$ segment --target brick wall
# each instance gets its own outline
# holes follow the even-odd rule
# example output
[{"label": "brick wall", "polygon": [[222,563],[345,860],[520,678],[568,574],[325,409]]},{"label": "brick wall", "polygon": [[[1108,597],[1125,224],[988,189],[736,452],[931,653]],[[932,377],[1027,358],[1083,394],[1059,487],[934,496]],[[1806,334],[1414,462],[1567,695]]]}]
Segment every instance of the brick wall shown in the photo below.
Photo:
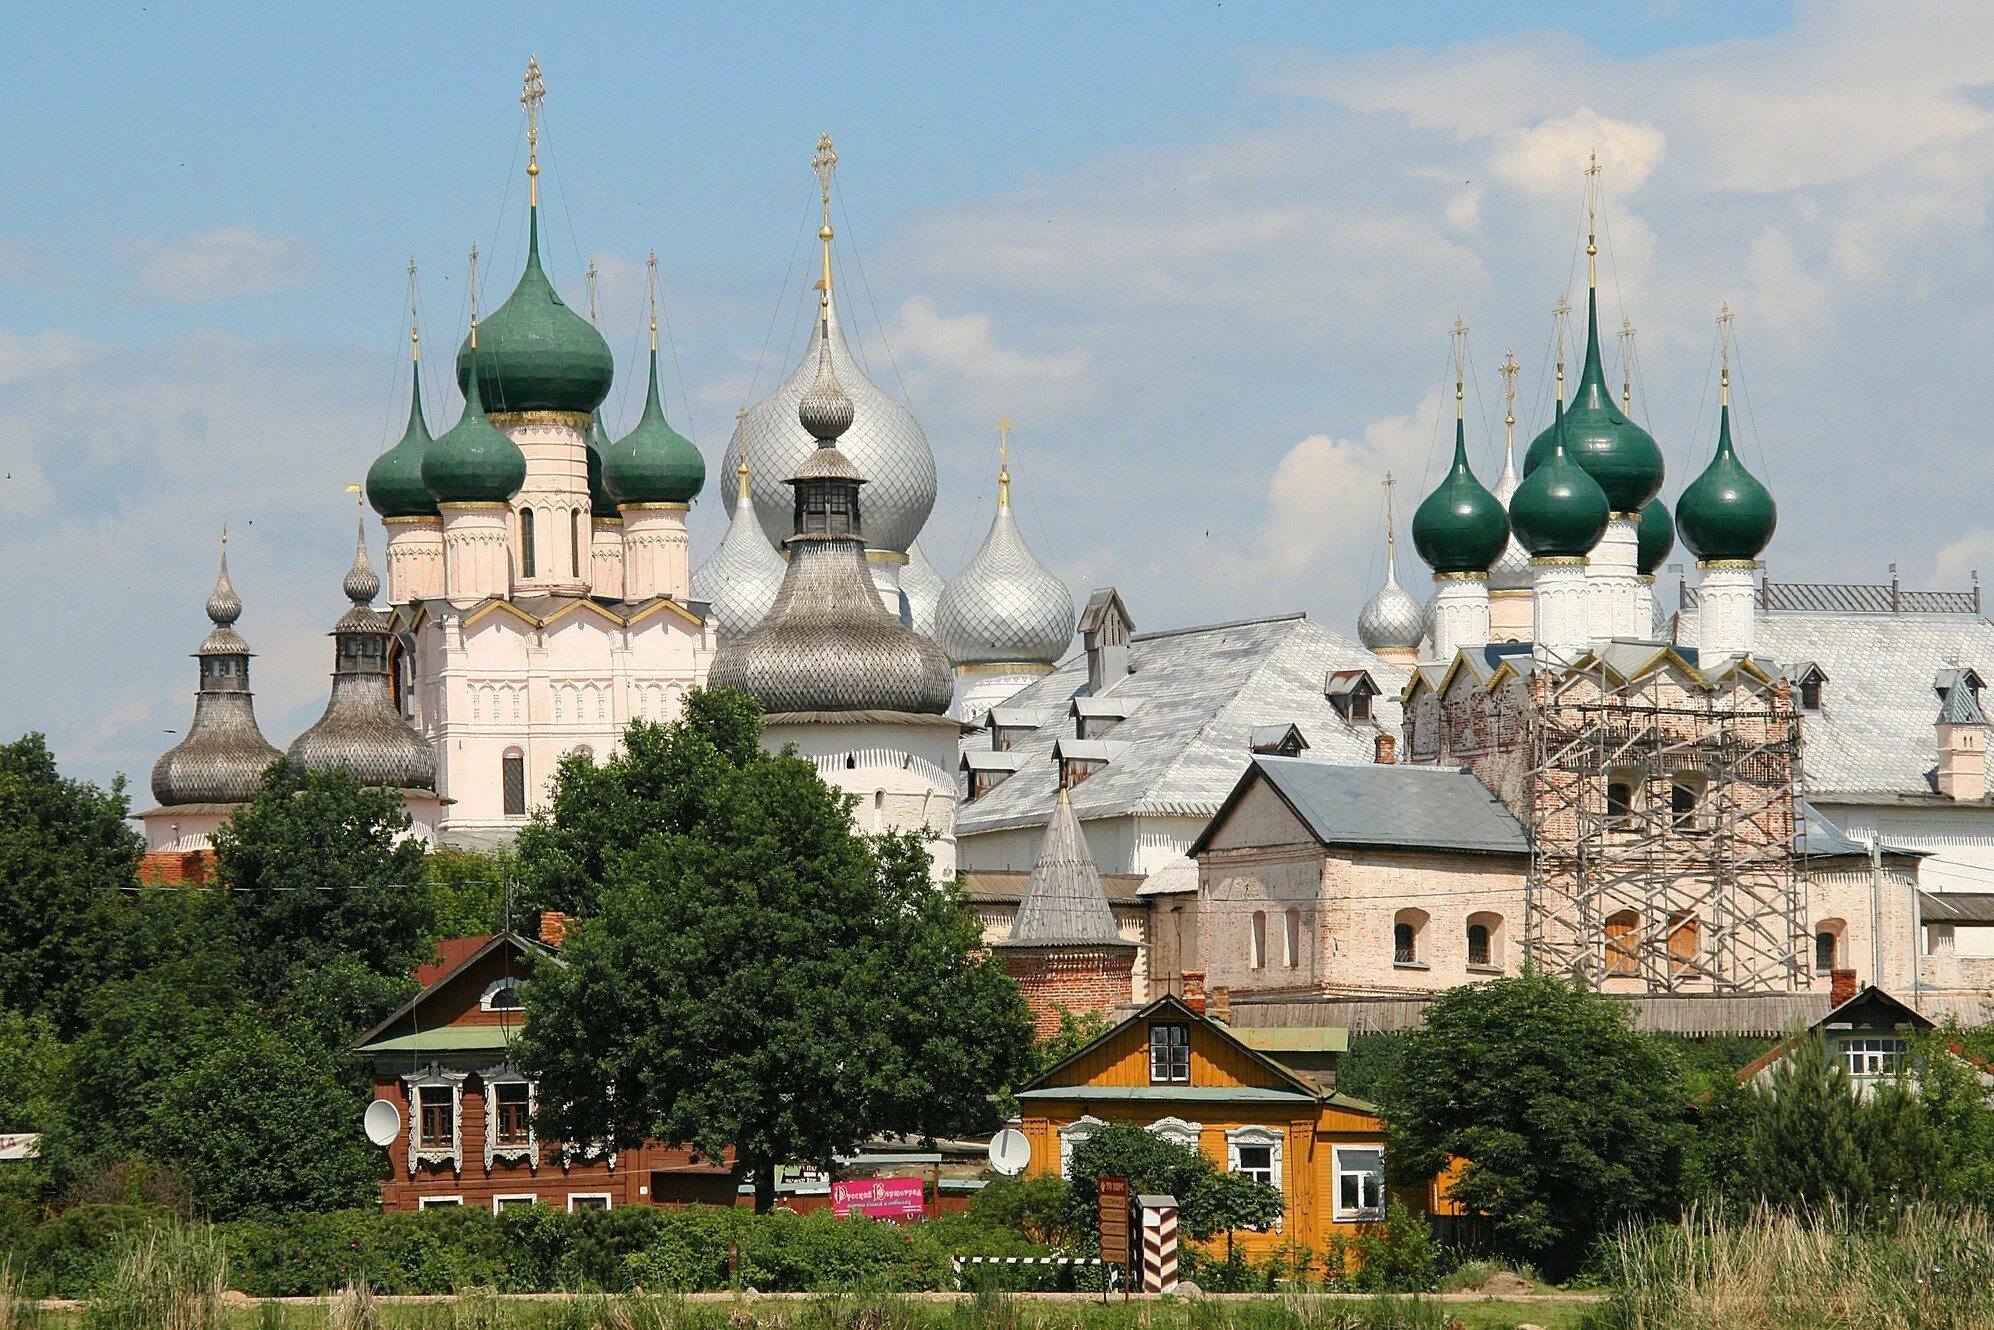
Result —
[{"label": "brick wall", "polygon": [[142,857],[138,872],[139,883],[146,885],[171,885],[204,886],[213,881],[215,866],[214,852],[208,848],[188,851],[151,851]]},{"label": "brick wall", "polygon": [[1127,947],[1026,947],[1004,947],[999,950],[1007,972],[1018,984],[1032,1012],[1035,1036],[1042,1039],[1058,1033],[1061,1007],[1079,1016],[1094,1013],[1106,1014],[1130,1001],[1135,948]]}]

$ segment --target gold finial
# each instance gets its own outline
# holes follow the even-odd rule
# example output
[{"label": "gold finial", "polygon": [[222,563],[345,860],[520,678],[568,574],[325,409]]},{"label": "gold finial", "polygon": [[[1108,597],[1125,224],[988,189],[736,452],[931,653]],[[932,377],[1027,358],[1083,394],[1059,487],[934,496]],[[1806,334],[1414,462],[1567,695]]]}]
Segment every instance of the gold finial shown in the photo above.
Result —
[{"label": "gold finial", "polygon": [[420,355],[419,328],[417,305],[417,265],[415,259],[411,256],[407,268],[410,309],[410,329],[412,360],[419,363]]},{"label": "gold finial", "polygon": [[820,307],[828,311],[832,287],[832,268],[831,243],[834,232],[831,224],[830,207],[831,181],[838,159],[830,134],[826,131],[821,133],[810,165],[820,182],[822,217],[819,234],[822,247],[822,273],[817,289],[821,292]]},{"label": "gold finial", "polygon": [[1506,350],[1505,358],[1497,368],[1504,381],[1504,390],[1506,410],[1505,422],[1512,430],[1515,422],[1513,407],[1515,396],[1515,379],[1520,370],[1520,365],[1517,361],[1512,347]]},{"label": "gold finial", "polygon": [[[750,469],[744,458],[737,466],[736,470],[738,487],[737,497],[739,501],[746,502],[750,500]],[[744,408],[741,414],[746,414]]]},{"label": "gold finial", "polygon": [[1008,470],[1008,441],[1010,432],[1015,426],[1007,416],[1001,416],[995,427],[998,434],[1000,449],[1000,467],[998,505],[1001,510],[1009,507],[1008,488],[1010,481]]},{"label": "gold finial", "polygon": [[589,318],[592,325],[599,327],[599,303],[598,290],[599,274],[597,261],[591,260],[585,271],[589,309]]},{"label": "gold finial", "polygon": [[1624,317],[1618,336],[1622,359],[1623,381],[1623,414],[1631,414],[1631,368],[1636,330],[1630,318]]},{"label": "gold finial", "polygon": [[1590,154],[1586,173],[1587,179],[1586,202],[1588,217],[1588,235],[1586,252],[1588,256],[1589,289],[1597,286],[1596,259],[1597,254],[1596,235],[1596,219],[1601,168],[1596,150]]},{"label": "gold finial", "polygon": [[648,255],[646,262],[649,309],[650,348],[654,354],[657,350],[658,317],[657,310],[657,261],[654,249]]},{"label": "gold finial", "polygon": [[1563,399],[1562,391],[1564,380],[1566,338],[1571,307],[1567,299],[1562,294],[1554,307],[1554,328],[1556,343],[1556,380],[1558,388],[1558,399],[1561,403]]},{"label": "gold finial", "polygon": [[1719,326],[1721,367],[1721,405],[1728,407],[1729,399],[1729,361],[1731,345],[1731,326],[1734,317],[1727,302],[1723,302],[1717,321]]},{"label": "gold finial", "polygon": [[345,489],[347,493],[355,495],[356,499],[356,505],[362,512],[364,521],[364,513],[365,499],[363,486],[359,484],[349,484]]},{"label": "gold finial", "polygon": [[221,533],[220,542],[222,555],[225,558],[228,541],[228,530],[227,525],[225,522],[221,529]]},{"label": "gold finial", "polygon": [[1389,469],[1383,481],[1386,494],[1387,510],[1387,524],[1388,567],[1395,576],[1395,477]]},{"label": "gold finial", "polygon": [[536,56],[530,56],[520,100],[528,121],[527,138],[529,146],[529,161],[527,167],[530,206],[538,207],[537,178],[540,169],[537,163],[537,147],[539,139],[539,123],[541,108],[545,98],[545,88]]},{"label": "gold finial", "polygon": [[1450,332],[1456,376],[1456,396],[1457,420],[1464,418],[1464,387],[1466,344],[1469,328],[1458,315]]},{"label": "gold finial", "polygon": [[470,249],[468,289],[470,310],[470,345],[474,350],[477,345],[477,335],[479,323],[478,288],[478,267],[479,251],[475,243]]}]

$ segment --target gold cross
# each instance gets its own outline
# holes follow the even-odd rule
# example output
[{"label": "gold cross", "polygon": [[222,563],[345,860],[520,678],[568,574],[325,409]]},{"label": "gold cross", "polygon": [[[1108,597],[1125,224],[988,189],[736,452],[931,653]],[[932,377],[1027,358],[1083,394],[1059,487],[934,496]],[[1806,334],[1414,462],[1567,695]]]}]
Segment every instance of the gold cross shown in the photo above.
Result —
[{"label": "gold cross", "polygon": [[821,133],[811,164],[812,170],[819,178],[823,204],[828,211],[831,180],[838,158],[831,136],[826,131]]},{"label": "gold cross", "polygon": [[1513,348],[1506,350],[1504,361],[1497,368],[1504,381],[1504,386],[1506,409],[1506,424],[1514,425],[1513,405],[1515,394],[1515,379],[1521,368],[1515,357]]},{"label": "gold cross", "polygon": [[419,360],[419,334],[417,304],[417,265],[415,259],[411,256],[407,268],[409,287],[411,330],[412,359]]},{"label": "gold cross", "polygon": [[599,310],[598,287],[599,272],[597,263],[591,259],[585,273],[587,285],[589,305],[589,317],[592,325],[599,325]]},{"label": "gold cross", "polygon": [[655,251],[651,250],[648,255],[646,264],[650,320],[651,348],[655,353],[657,347],[658,318],[657,313],[657,262]]},{"label": "gold cross", "polygon": [[1007,460],[1008,454],[1008,434],[1016,427],[1007,415],[1000,418],[996,426],[1000,441],[1000,457]]},{"label": "gold cross", "polygon": [[1731,346],[1731,325],[1734,317],[1727,300],[1721,305],[1720,314],[1717,319],[1720,335],[1720,351],[1722,362],[1722,385],[1728,390],[1728,365]]},{"label": "gold cross", "polygon": [[1631,402],[1631,366],[1636,330],[1630,318],[1624,317],[1618,336],[1622,358],[1623,380],[1623,412]]},{"label": "gold cross", "polygon": [[528,129],[527,134],[530,150],[537,148],[539,115],[545,96],[544,82],[537,61],[537,56],[530,56],[520,101],[528,117]]}]

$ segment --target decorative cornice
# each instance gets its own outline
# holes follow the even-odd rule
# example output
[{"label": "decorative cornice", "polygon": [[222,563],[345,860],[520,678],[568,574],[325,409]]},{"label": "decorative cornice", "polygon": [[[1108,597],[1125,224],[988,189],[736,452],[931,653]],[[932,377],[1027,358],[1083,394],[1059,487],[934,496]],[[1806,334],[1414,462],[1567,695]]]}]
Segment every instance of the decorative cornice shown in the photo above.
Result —
[{"label": "decorative cornice", "polygon": [[1585,556],[1533,556],[1530,562],[1533,567],[1586,567],[1589,563],[1589,558]]},{"label": "decorative cornice", "polygon": [[869,563],[896,565],[906,565],[911,561],[908,554],[885,550],[867,548],[866,553],[866,558]]},{"label": "decorative cornice", "polygon": [[1485,571],[1462,571],[1460,572],[1434,572],[1433,577],[1434,582],[1486,582],[1489,574]]},{"label": "decorative cornice", "polygon": [[501,429],[516,426],[550,426],[564,427],[585,435],[593,423],[590,413],[537,409],[533,410],[489,413],[488,418],[493,425]]},{"label": "decorative cornice", "polygon": [[620,513],[643,512],[687,512],[690,508],[690,504],[678,502],[645,502],[643,503],[626,503],[618,505]]},{"label": "decorative cornice", "polygon": [[[388,517],[381,519],[385,527],[392,528],[400,527],[440,529],[442,522],[440,516],[405,516],[403,517]],[[473,505],[451,505],[455,506],[475,506]]]},{"label": "decorative cornice", "polygon": [[501,501],[465,501],[442,503],[438,505],[440,511],[446,515],[453,512],[492,511],[506,512],[511,509],[510,503]]},{"label": "decorative cornice", "polygon": [[1699,570],[1756,570],[1760,566],[1758,561],[1754,559],[1745,560],[1722,560],[1698,561],[1697,566]]},{"label": "decorative cornice", "polygon": [[1016,662],[991,662],[957,665],[954,670],[958,677],[969,677],[981,675],[1029,674],[1037,676],[1049,675],[1057,666],[1037,661],[1020,661]]}]

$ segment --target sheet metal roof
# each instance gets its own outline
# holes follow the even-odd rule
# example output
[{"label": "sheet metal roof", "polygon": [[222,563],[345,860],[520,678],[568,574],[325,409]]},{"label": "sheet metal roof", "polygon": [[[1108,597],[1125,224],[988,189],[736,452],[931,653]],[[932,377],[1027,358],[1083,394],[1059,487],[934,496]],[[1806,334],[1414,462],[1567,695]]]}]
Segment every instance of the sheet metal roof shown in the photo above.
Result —
[{"label": "sheet metal roof", "polygon": [[[1133,814],[1209,817],[1217,811],[1248,764],[1256,728],[1296,723],[1317,756],[1369,763],[1377,732],[1398,734],[1401,714],[1397,698],[1408,672],[1301,615],[1135,635],[1130,644],[1131,673],[1115,682],[1111,693],[1142,703],[1114,729],[1112,742],[1125,745],[1123,753],[1070,792],[1076,813],[1083,820]],[[1058,784],[1051,753],[1055,742],[1073,734],[1069,700],[1087,689],[1086,655],[1080,652],[1006,702],[1001,710],[1039,715],[1044,723],[1013,744],[1031,760],[996,789],[960,807],[957,836],[1046,823]],[[1385,692],[1374,704],[1375,723],[1346,721],[1327,700],[1322,689],[1331,671],[1367,669]],[[987,730],[964,735],[964,748],[990,747]]]},{"label": "sheet metal roof", "polygon": [[1758,626],[1759,650],[1787,663],[1789,674],[1808,661],[1817,664],[1828,678],[1819,711],[1802,711],[1802,788],[1812,797],[1888,795],[1935,799],[1936,746],[1934,728],[1942,700],[1932,684],[1940,671],[1965,666],[1994,670],[1994,622],[1972,614],[1872,614],[1793,612],[1761,614]]},{"label": "sheet metal roof", "polygon": [[1010,937],[995,944],[1017,946],[1087,945],[1095,947],[1135,946],[1122,940],[1099,873],[1068,801],[1060,798],[1049,821],[1027,887],[1016,912]]},{"label": "sheet metal roof", "polygon": [[1264,777],[1324,844],[1527,854],[1530,845],[1523,827],[1476,776],[1458,769],[1412,765],[1338,764],[1308,757],[1255,756],[1252,769]]},{"label": "sheet metal roof", "polygon": [[1994,893],[1949,891],[1941,893],[1920,892],[1922,917],[1925,923],[1945,922],[1981,925],[1994,924]]}]

